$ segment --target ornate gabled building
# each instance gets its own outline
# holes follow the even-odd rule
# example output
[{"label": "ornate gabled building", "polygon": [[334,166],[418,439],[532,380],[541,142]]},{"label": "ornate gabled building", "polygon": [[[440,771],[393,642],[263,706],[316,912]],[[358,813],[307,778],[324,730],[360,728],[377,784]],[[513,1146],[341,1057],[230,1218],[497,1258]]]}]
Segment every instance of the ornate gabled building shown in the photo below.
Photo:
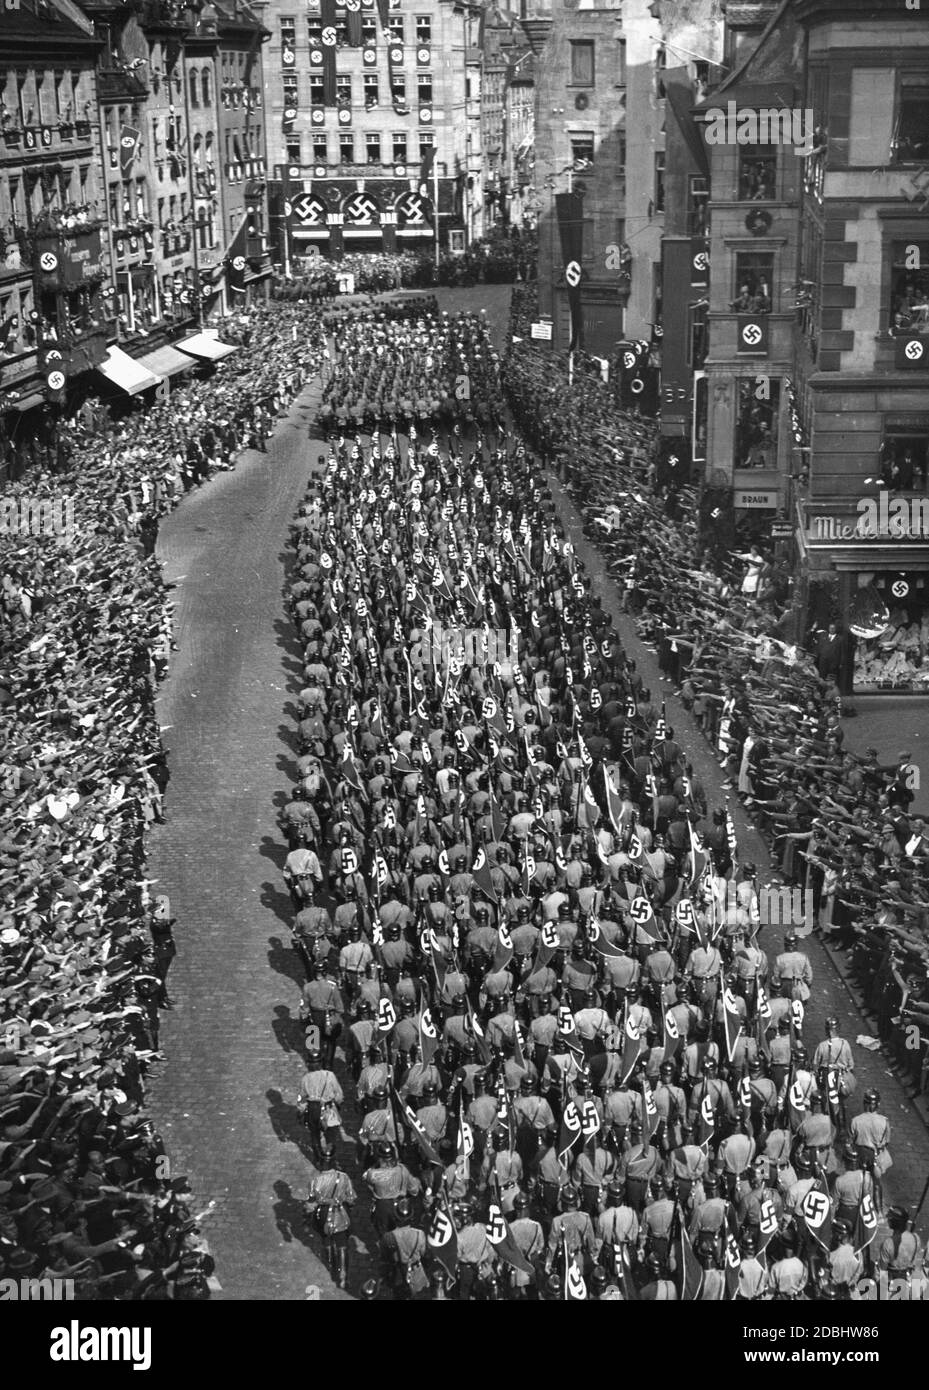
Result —
[{"label": "ornate gabled building", "polygon": [[91,368],[105,353],[108,327],[105,288],[105,197],[100,171],[95,70],[100,45],[89,22],[69,0],[22,0],[18,8],[0,11],[0,415],[4,440],[21,439],[40,427],[35,409],[63,399],[68,379]]},{"label": "ornate gabled building", "polygon": [[437,221],[441,246],[462,250],[465,240],[480,234],[483,223],[479,28],[482,11],[468,0],[429,0],[403,7],[391,0],[361,0],[351,8],[326,0],[309,0],[298,7],[283,0],[255,0],[271,37],[265,57],[267,142],[275,199],[272,221],[277,231],[276,258],[283,266],[299,265],[307,254],[339,255],[348,250],[434,249]]}]

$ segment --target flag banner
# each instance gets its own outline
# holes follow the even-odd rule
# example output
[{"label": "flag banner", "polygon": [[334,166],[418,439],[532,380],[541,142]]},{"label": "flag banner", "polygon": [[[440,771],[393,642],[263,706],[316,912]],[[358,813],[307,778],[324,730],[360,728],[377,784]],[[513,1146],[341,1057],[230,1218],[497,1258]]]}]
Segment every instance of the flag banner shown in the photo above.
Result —
[{"label": "flag banner", "polygon": [[386,35],[389,31],[389,0],[377,0],[377,9],[380,22],[381,31]]},{"label": "flag banner", "polygon": [[797,1208],[797,1212],[808,1232],[826,1252],[830,1251],[832,1232],[832,1208],[829,1191],[825,1181],[822,1177],[817,1177],[812,1185],[803,1196]]},{"label": "flag banner", "polygon": [[486,1226],[487,1238],[494,1247],[498,1258],[518,1270],[530,1276],[535,1276],[535,1269],[518,1248],[498,1201],[490,1202]]},{"label": "flag banner", "polygon": [[620,1078],[621,1084],[626,1082],[634,1069],[639,1058],[646,1049],[646,1044],[641,1035],[640,1027],[627,1015],[623,1030],[624,1038],[623,1049],[620,1067]]},{"label": "flag banner", "polygon": [[457,1232],[450,1213],[447,1193],[443,1188],[437,1195],[437,1200],[427,1232],[427,1253],[434,1260],[442,1265],[452,1280],[457,1277],[458,1255]]},{"label": "flag banner", "polygon": [[613,1246],[615,1272],[620,1281],[624,1301],[639,1301],[639,1291],[633,1276],[628,1244],[624,1242]]},{"label": "flag banner", "polygon": [[496,972],[504,969],[513,958],[514,952],[513,944],[506,924],[501,922],[498,928],[498,938],[492,968]]},{"label": "flag banner", "polygon": [[554,922],[548,921],[543,924],[537,944],[535,959],[533,963],[533,972],[546,966],[560,948],[560,940]]},{"label": "flag banner", "polygon": [[615,832],[621,836],[625,833],[631,816],[629,808],[625,807],[623,801],[614,785],[610,774],[605,763],[602,765],[605,795],[609,819]]},{"label": "flag banner", "polygon": [[727,985],[723,991],[723,1006],[727,1052],[729,1062],[733,1060],[736,1043],[742,1030],[742,1023],[735,997]]},{"label": "flag banner", "polygon": [[643,1132],[642,1141],[644,1145],[649,1143],[659,1124],[659,1115],[652,1088],[643,1075],[642,1080],[642,1097],[643,1107],[642,1118]]},{"label": "flag banner", "polygon": [[324,104],[327,108],[337,106],[336,83],[336,59],[338,36],[336,24],[335,0],[321,0],[320,8],[321,16],[321,42],[323,62]]},{"label": "flag banner", "polygon": [[588,1297],[588,1291],[580,1263],[576,1254],[568,1251],[566,1234],[564,1234],[565,1285],[564,1301],[586,1301]]},{"label": "flag banner", "polygon": [[616,944],[607,940],[603,933],[599,920],[595,917],[591,917],[586,924],[586,933],[587,939],[602,956],[611,958],[626,957],[626,952]]},{"label": "flag banner", "polygon": [[398,1135],[405,1130],[416,1143],[423,1159],[427,1162],[441,1167],[442,1159],[429,1138],[411,1106],[402,1101],[393,1084],[390,1084],[390,1096]]},{"label": "flag banner", "polygon": [[420,1056],[422,1064],[427,1067],[431,1064],[439,1046],[436,1026],[430,1009],[426,1007],[421,1010],[418,1020]]},{"label": "flag banner", "polygon": [[348,44],[352,47],[361,47],[363,43],[363,36],[361,6],[361,0],[345,0],[347,35]]},{"label": "flag banner", "polygon": [[731,1202],[727,1204],[726,1225],[725,1266],[725,1290],[727,1299],[732,1300],[736,1297],[739,1287],[739,1279],[742,1260],[738,1238],[739,1228],[734,1208]]},{"label": "flag banner", "polygon": [[238,228],[227,247],[224,256],[227,281],[227,287],[234,293],[244,293],[247,264],[245,253],[247,241],[248,217],[247,212],[242,218]]},{"label": "flag banner", "polygon": [[122,179],[130,178],[138,151],[141,133],[138,129],[127,125],[122,125],[120,131],[120,169]]},{"label": "flag banner", "polygon": [[491,1061],[491,1051],[482,1026],[475,1015],[470,999],[466,996],[467,1011],[466,1016],[466,1029],[474,1040],[480,1060],[485,1065]]},{"label": "flag banner", "polygon": [[[852,1244],[856,1254],[867,1248],[876,1237],[878,1226],[878,1219],[872,1191],[867,1187],[863,1191],[856,1215],[855,1223],[852,1235]],[[864,1174],[865,1180],[870,1183],[870,1175]]]},{"label": "flag banner", "polygon": [[688,821],[690,848],[687,858],[687,873],[689,881],[688,887],[690,891],[699,883],[708,866],[709,860],[700,840],[693,827],[692,823]]},{"label": "flag banner", "polygon": [[662,1061],[672,1060],[683,1045],[683,1042],[675,1015],[667,1010],[663,1010],[663,1036],[664,1048]]},{"label": "flag banner", "polygon": [[474,884],[490,901],[496,905],[498,901],[497,893],[494,887],[490,868],[484,848],[479,846],[471,871]]},{"label": "flag banner", "polygon": [[677,1251],[676,1270],[676,1279],[680,1301],[694,1301],[699,1299],[704,1277],[703,1270],[695,1254],[679,1208],[676,1215],[676,1234],[674,1243]]},{"label": "flag banner", "polygon": [[582,320],[581,293],[583,246],[583,198],[577,192],[555,194],[556,214],[558,223],[571,318],[571,331],[569,351],[575,351],[581,344],[583,327]]},{"label": "flag banner", "polygon": [[465,1115],[463,1094],[459,1103],[458,1132],[456,1153],[458,1162],[463,1162],[469,1159],[474,1151],[474,1136],[472,1128]]},{"label": "flag banner", "polygon": [[688,896],[684,896],[675,904],[674,911],[675,921],[681,932],[696,936],[698,943],[701,947],[706,947],[708,940],[704,927],[696,910],[692,899]]},{"label": "flag banner", "polygon": [[[652,907],[649,901],[642,891],[632,888],[632,899],[628,911],[636,929],[641,931],[651,940],[657,943],[663,939]],[[627,884],[627,891],[631,888]]]},{"label": "flag banner", "polygon": [[760,1257],[779,1228],[777,1209],[773,1201],[767,1197],[762,1199],[759,1208],[759,1229],[757,1249],[756,1253]]}]

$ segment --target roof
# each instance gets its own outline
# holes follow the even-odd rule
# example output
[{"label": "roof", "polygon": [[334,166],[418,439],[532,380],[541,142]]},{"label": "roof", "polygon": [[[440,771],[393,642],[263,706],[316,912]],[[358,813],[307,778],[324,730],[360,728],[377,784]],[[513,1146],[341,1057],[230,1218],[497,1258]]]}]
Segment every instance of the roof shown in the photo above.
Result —
[{"label": "roof", "polygon": [[3,9],[0,13],[0,44],[25,40],[32,43],[45,41],[57,45],[73,42],[98,45],[99,41],[95,37],[92,22],[69,0],[21,0],[20,8],[16,10]]},{"label": "roof", "polygon": [[[754,62],[771,34],[776,31],[792,6],[793,0],[782,0],[775,11],[771,13],[767,23],[759,38],[756,46],[739,67],[734,70],[713,92],[714,98],[736,84],[742,81],[743,76]],[[744,8],[762,8],[760,7],[742,7]]]}]

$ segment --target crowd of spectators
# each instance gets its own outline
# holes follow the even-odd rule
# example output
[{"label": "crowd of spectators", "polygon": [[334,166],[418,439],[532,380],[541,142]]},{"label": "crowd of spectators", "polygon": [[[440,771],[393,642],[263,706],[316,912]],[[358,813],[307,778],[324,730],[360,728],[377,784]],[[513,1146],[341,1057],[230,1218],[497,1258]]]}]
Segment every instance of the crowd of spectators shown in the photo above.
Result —
[{"label": "crowd of spectators", "polygon": [[61,467],[55,472],[33,470],[4,490],[4,526],[0,541],[0,990],[0,1277],[73,1278],[77,1298],[209,1298],[212,1261],[169,1158],[146,1113],[145,1078],[158,1053],[159,1009],[168,1005],[166,979],[174,948],[170,903],[146,877],[146,831],[162,817],[168,773],[153,702],[171,644],[169,596],[153,553],[159,517],[213,471],[232,467],[242,447],[263,448],[277,416],[319,366],[325,349],[320,322],[311,310],[256,306],[225,326],[224,335],[238,350],[210,375],[174,389],[170,400],[114,419],[99,402],[90,402],[64,429]]}]

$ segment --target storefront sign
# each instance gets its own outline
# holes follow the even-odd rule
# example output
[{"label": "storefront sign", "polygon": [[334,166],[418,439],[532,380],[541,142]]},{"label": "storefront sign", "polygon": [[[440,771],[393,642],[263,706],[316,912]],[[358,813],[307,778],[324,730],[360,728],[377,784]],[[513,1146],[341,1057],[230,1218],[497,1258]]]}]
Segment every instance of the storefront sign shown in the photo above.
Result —
[{"label": "storefront sign", "polygon": [[76,286],[96,277],[103,269],[100,231],[95,229],[81,234],[38,238],[36,243],[37,261],[41,287],[47,289]]},{"label": "storefront sign", "polygon": [[735,490],[733,496],[733,504],[736,509],[774,509],[778,504],[778,494],[774,491],[759,491]]}]

